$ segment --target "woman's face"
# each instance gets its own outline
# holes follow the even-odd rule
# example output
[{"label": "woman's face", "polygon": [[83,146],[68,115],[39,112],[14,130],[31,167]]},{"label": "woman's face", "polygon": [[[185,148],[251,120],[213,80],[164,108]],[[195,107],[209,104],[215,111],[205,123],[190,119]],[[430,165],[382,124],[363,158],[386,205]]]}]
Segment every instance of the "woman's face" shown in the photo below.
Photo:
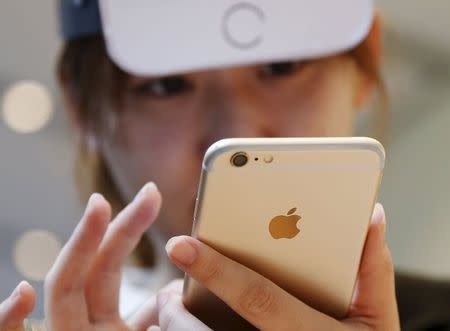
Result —
[{"label": "woman's face", "polygon": [[249,137],[346,136],[351,135],[355,112],[355,103],[358,98],[361,74],[353,60],[347,56],[339,56],[311,62],[275,64],[209,71],[165,78],[130,77],[122,109],[117,113],[106,111],[104,122],[109,124],[101,134],[100,150],[124,199],[128,202],[145,182],[154,180],[162,193],[164,201],[162,210],[155,227],[165,238],[175,235],[190,233],[194,206],[203,155],[209,145],[220,139],[230,137]]}]

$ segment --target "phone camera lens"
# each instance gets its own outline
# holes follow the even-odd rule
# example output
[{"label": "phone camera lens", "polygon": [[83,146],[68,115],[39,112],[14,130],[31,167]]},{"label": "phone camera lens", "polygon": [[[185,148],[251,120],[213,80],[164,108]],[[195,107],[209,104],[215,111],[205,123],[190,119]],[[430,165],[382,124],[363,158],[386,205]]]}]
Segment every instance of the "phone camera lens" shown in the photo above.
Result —
[{"label": "phone camera lens", "polygon": [[248,157],[246,153],[240,152],[235,154],[234,154],[231,159],[231,164],[236,167],[241,167],[245,166],[248,162]]}]

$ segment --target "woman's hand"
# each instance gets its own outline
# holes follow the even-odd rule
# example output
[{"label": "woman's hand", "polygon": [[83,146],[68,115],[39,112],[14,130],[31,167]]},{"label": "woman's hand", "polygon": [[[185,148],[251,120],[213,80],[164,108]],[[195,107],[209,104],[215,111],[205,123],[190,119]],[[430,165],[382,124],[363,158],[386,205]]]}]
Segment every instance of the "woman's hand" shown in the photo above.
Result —
[{"label": "woman's hand", "polygon": [[0,331],[24,331],[24,321],[32,311],[35,305],[35,291],[27,282],[21,282],[16,288],[10,296],[10,297],[0,304]]},{"label": "woman's hand", "polygon": [[64,331],[81,330],[85,331],[108,330],[146,330],[152,324],[156,323],[148,312],[146,307],[153,307],[155,299],[149,301],[128,323],[123,321],[119,315],[119,294],[122,264],[137,244],[143,233],[148,229],[155,219],[159,211],[161,203],[161,196],[154,184],[147,184],[127,207],[110,224],[111,212],[110,206],[101,195],[95,194],[91,197],[84,215],[68,242],[63,249],[45,280],[45,306],[47,325],[51,331]]},{"label": "woman's hand", "polygon": [[[348,316],[345,320],[338,321],[307,306],[264,277],[220,254],[206,245],[190,237],[175,237],[169,241],[166,248],[170,259],[181,269],[208,288],[231,307],[235,311],[256,327],[263,330],[356,330],[391,331],[400,330],[395,294],[394,275],[391,257],[385,241],[385,215],[381,205],[376,205],[366,242],[353,299]],[[207,330],[207,328],[184,308],[181,301],[180,288],[178,292],[171,290],[164,290],[158,295],[157,306],[161,330],[176,330],[182,325],[184,330]]]}]

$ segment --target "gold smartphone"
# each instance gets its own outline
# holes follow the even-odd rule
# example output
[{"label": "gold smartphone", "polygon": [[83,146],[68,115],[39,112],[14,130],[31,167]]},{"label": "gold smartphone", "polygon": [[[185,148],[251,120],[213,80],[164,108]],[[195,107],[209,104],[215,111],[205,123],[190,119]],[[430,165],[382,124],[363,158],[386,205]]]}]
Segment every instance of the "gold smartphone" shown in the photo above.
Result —
[{"label": "gold smartphone", "polygon": [[[210,147],[205,155],[195,211],[192,235],[223,254],[261,274],[310,306],[338,319],[345,317],[349,309],[369,224],[376,200],[385,161],[385,153],[382,145],[373,138],[254,138],[248,139],[227,139],[219,141]],[[231,329],[238,328],[231,320],[239,320],[236,315],[198,282],[186,276],[184,287],[184,305],[195,315],[215,329]],[[215,323],[219,315],[226,316],[227,326]],[[250,327],[244,321],[238,322],[240,328]]]}]

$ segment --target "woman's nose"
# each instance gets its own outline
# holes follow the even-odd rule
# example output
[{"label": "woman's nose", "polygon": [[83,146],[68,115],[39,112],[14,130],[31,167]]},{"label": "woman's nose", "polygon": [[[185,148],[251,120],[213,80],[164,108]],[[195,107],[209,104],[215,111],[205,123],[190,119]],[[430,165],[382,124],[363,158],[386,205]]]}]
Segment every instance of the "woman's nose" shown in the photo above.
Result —
[{"label": "woman's nose", "polygon": [[204,129],[198,145],[199,156],[202,157],[207,148],[215,142],[222,139],[229,138],[273,137],[277,136],[275,127],[273,127],[275,120],[270,124],[265,124],[263,119],[264,115],[259,116],[258,113],[262,112],[253,105],[241,99],[236,99],[233,97],[228,99],[221,99],[221,103],[218,101],[205,111],[208,111],[207,119],[204,123]]},{"label": "woman's nose", "polygon": [[250,137],[271,136],[275,135],[275,131],[276,122],[271,116],[271,112],[264,106],[263,101],[248,84],[253,83],[249,79],[237,74],[233,77],[229,72],[228,75],[208,86],[208,88],[205,92],[205,105],[204,110],[205,122],[210,139],[215,141],[223,138],[236,137]]}]

